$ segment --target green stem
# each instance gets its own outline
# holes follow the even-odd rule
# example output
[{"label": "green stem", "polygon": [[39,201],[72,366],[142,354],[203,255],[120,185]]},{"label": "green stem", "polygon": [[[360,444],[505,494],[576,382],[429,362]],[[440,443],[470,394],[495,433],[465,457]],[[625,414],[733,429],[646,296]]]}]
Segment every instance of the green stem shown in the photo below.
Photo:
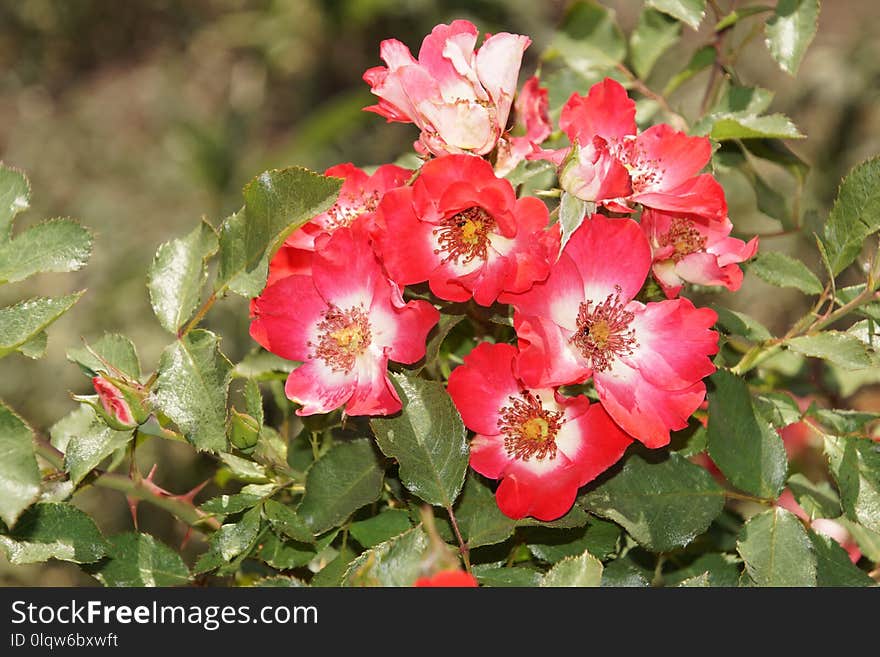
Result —
[{"label": "green stem", "polygon": [[215,291],[210,295],[199,309],[193,318],[178,333],[178,338],[182,338],[197,326],[218,299],[218,293]]}]

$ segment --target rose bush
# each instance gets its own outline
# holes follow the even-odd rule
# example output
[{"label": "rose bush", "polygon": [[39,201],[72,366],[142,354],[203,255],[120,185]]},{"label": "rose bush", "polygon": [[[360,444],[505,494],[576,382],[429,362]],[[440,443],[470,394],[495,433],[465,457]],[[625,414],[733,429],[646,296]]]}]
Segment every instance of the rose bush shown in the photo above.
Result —
[{"label": "rose bush", "polygon": [[[217,583],[332,586],[873,585],[880,556],[880,462],[874,413],[797,401],[784,390],[808,385],[807,364],[834,372],[880,367],[875,347],[880,281],[880,159],[869,160],[851,171],[816,240],[823,273],[738,231],[718,173],[756,156],[783,167],[799,161],[782,140],[802,137],[786,116],[766,113],[770,92],[742,84],[724,53],[723,39],[741,23],[763,22],[771,54],[793,73],[815,31],[818,2],[716,16],[709,86],[697,116],[676,112],[666,97],[703,66],[695,58],[662,95],[645,83],[654,63],[683,29],[704,21],[704,3],[647,3],[628,49],[612,13],[592,1],[574,2],[534,75],[518,86],[529,36],[505,33],[484,36],[468,20],[435,26],[416,58],[396,39],[381,42],[382,65],[363,74],[379,103],[364,109],[419,129],[413,155],[369,169],[343,163],[319,174],[295,167],[264,172],[245,187],[243,207],[216,227],[208,222],[159,247],[147,278],[151,304],[160,325],[174,336],[155,368],[143,373],[134,344],[111,333],[68,355],[92,380],[94,391],[43,437],[3,406],[0,543],[15,564],[55,558],[74,561],[106,585]],[[215,495],[169,492],[139,472],[134,454],[140,441],[179,440],[216,458]],[[743,267],[774,286],[796,288],[813,299],[811,310],[778,337],[748,315],[728,307],[743,284]],[[214,304],[230,293],[248,298],[254,351],[235,365],[222,354],[219,335],[200,326]],[[107,537],[68,499],[87,484],[124,493],[132,510],[134,532]],[[137,527],[139,502],[157,504],[207,539],[194,564]],[[54,310],[22,331],[14,318],[51,304],[35,299],[0,316],[5,351],[37,352]],[[79,255],[40,260],[39,271],[72,270],[83,264],[89,236],[76,226],[51,222],[29,229]],[[0,191],[6,227],[26,201],[24,177],[4,168]],[[5,280],[13,282],[30,266],[0,244]],[[782,436],[794,426],[815,436],[789,455]]]}]

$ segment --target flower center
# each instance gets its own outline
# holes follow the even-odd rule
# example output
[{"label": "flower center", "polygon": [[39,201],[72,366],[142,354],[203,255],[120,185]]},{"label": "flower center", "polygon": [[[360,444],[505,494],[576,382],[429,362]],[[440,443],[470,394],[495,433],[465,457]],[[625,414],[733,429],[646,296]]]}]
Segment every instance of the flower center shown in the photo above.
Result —
[{"label": "flower center", "polygon": [[539,461],[549,456],[551,460],[555,458],[557,450],[555,438],[564,421],[562,417],[563,413],[544,409],[539,398],[530,392],[523,389],[520,398],[509,396],[510,404],[502,408],[498,426],[504,437],[505,451],[510,456],[527,462],[533,455]]},{"label": "flower center", "polygon": [[660,168],[658,159],[649,159],[643,149],[638,148],[634,138],[625,139],[615,142],[612,146],[612,152],[628,171],[630,175],[632,188],[634,193],[639,193],[657,185],[661,182],[664,170]]},{"label": "flower center", "polygon": [[[320,358],[335,372],[350,372],[353,368],[357,357],[367,349],[371,342],[371,330],[367,315],[360,306],[343,311],[332,305],[324,314],[323,319],[318,323],[319,341],[311,358]],[[310,341],[309,346],[314,346]]]},{"label": "flower center", "polygon": [[453,261],[459,264],[467,264],[477,258],[485,260],[488,252],[489,234],[495,226],[494,220],[484,209],[474,206],[443,220],[432,233],[438,236],[439,247],[434,250],[435,254],[445,253],[442,263]]},{"label": "flower center", "polygon": [[[327,230],[332,231],[342,227],[348,227],[361,215],[375,211],[380,200],[378,192],[374,191],[368,194],[364,191],[360,196],[350,195],[345,197],[345,199],[340,198],[327,212],[327,218],[324,223]],[[347,205],[343,206],[340,203],[345,200]]]},{"label": "flower center", "polygon": [[671,257],[676,263],[686,256],[705,249],[707,238],[696,229],[692,221],[682,218],[675,218],[671,223],[669,231],[658,239],[661,247],[671,246],[675,249]]},{"label": "flower center", "polygon": [[607,370],[618,356],[633,354],[633,348],[637,345],[634,329],[628,328],[635,315],[625,309],[625,305],[620,298],[621,288],[616,286],[616,293],[608,296],[603,303],[594,306],[592,301],[580,302],[577,320],[577,329],[569,340],[578,350],[584,358],[589,359],[593,370],[600,372]]}]

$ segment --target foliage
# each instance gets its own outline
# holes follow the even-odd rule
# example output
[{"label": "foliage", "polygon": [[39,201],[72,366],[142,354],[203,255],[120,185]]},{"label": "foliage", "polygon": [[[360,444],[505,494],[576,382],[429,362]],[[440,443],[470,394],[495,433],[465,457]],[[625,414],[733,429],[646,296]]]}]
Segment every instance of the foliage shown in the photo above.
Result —
[{"label": "foliage", "polygon": [[[321,217],[338,217],[347,195],[343,181],[296,166],[263,172],[244,187],[240,209],[216,224],[206,220],[159,246],[146,278],[150,302],[167,345],[155,364],[140,363],[133,340],[112,332],[68,349],[70,364],[94,382],[95,391],[43,436],[4,403],[0,407],[0,545],[13,565],[58,559],[76,563],[106,586],[280,583],[319,586],[408,586],[439,571],[463,567],[483,586],[874,586],[880,533],[880,456],[876,415],[816,403],[809,395],[810,378],[864,373],[880,365],[876,347],[880,279],[878,158],[855,165],[820,229],[799,206],[780,200],[753,165],[774,166],[799,190],[806,166],[784,144],[805,137],[790,118],[770,110],[772,92],[744,85],[731,55],[743,46],[725,42],[749,29],[763,30],[769,53],[783,71],[794,76],[816,31],[819,2],[779,0],[776,6],[740,8],[715,15],[710,42],[683,56],[684,67],[662,79],[658,61],[677,47],[683,30],[696,30],[723,4],[692,0],[646,2],[633,32],[625,34],[614,13],[596,1],[574,1],[541,58],[540,82],[549,88],[549,115],[558,120],[564,102],[606,78],[620,81],[637,100],[639,127],[661,123],[713,141],[711,170],[738,171],[754,190],[756,205],[785,231],[803,231],[815,245],[814,260],[802,261],[762,243],[760,255],[742,266],[768,284],[805,297],[811,307],[780,335],[716,298],[718,343],[705,406],[690,408],[667,444],[625,445],[641,439],[609,409],[609,423],[627,439],[608,464],[577,484],[577,497],[560,513],[510,512],[500,486],[474,465],[486,431],[476,432],[450,382],[471,366],[475,344],[512,345],[522,328],[522,313],[512,314],[503,295],[486,303],[445,298],[423,281],[394,287],[394,306],[438,313],[420,357],[392,357],[385,396],[401,403],[393,412],[349,413],[348,399],[308,414],[291,382],[324,343],[308,342],[305,359],[255,350],[237,363],[227,357],[219,331],[202,327],[217,304],[236,294],[252,300],[270,293],[267,280],[292,243]],[[30,189],[24,174],[6,166],[0,169],[0,282],[11,285],[38,273],[72,272],[91,256],[91,234],[71,219],[54,219],[17,231],[15,217],[28,206]],[[581,199],[563,179],[566,170],[520,162],[505,173],[521,198],[541,198],[560,235],[553,261],[597,220],[597,208],[623,223],[620,198]],[[86,486],[157,506],[206,539],[199,555],[190,564],[175,549],[138,528],[134,503],[135,530],[106,537],[72,501]],[[80,294],[32,298],[0,309],[0,353],[39,357],[46,349],[46,329],[79,300]],[[149,441],[169,441],[202,454],[217,494],[196,504],[200,489],[174,494],[137,469],[136,450]],[[594,372],[560,391],[594,409],[602,408],[605,380]],[[675,93],[711,68],[703,106],[694,112],[677,111]],[[674,294],[650,277],[629,297],[652,308]],[[322,236],[311,238],[318,253],[311,273],[355,264],[334,259]],[[684,279],[684,297],[701,303],[720,289]],[[362,338],[350,326],[332,328],[339,346]],[[567,148],[563,131],[554,131],[544,147]],[[479,153],[500,169],[501,149]],[[418,185],[422,170],[392,192]],[[580,423],[573,411],[560,426]],[[559,418],[547,413],[542,430]]]}]

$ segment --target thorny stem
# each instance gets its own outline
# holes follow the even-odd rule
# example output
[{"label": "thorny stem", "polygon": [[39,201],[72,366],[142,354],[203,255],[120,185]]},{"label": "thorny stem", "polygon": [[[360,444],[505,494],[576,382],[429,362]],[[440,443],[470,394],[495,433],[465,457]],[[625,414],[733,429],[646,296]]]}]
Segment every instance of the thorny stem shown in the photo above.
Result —
[{"label": "thorny stem", "polygon": [[[756,345],[750,349],[734,367],[730,368],[732,373],[742,375],[754,368],[781,349],[785,342],[795,337],[813,335],[821,331],[866,304],[880,300],[880,291],[876,290],[880,282],[880,248],[874,255],[864,290],[850,301],[841,305],[832,311],[836,298],[833,289],[833,279],[828,283],[809,312],[796,322],[782,338],[776,338]],[[824,313],[819,312],[827,303],[827,307]]]},{"label": "thorny stem", "polygon": [[463,538],[458,525],[457,520],[451,505],[446,507],[455,536],[459,545],[459,550],[467,572],[471,574],[471,566],[469,558],[469,547],[467,543]]},{"label": "thorny stem", "polygon": [[[214,518],[201,511],[190,502],[161,492],[152,482],[142,478],[135,480],[128,476],[96,470],[92,483],[96,486],[121,492],[128,496],[145,501],[167,511],[188,525],[197,528],[219,529],[220,523]],[[64,454],[58,450],[43,438],[35,438],[35,452],[57,470],[64,470]]]}]

